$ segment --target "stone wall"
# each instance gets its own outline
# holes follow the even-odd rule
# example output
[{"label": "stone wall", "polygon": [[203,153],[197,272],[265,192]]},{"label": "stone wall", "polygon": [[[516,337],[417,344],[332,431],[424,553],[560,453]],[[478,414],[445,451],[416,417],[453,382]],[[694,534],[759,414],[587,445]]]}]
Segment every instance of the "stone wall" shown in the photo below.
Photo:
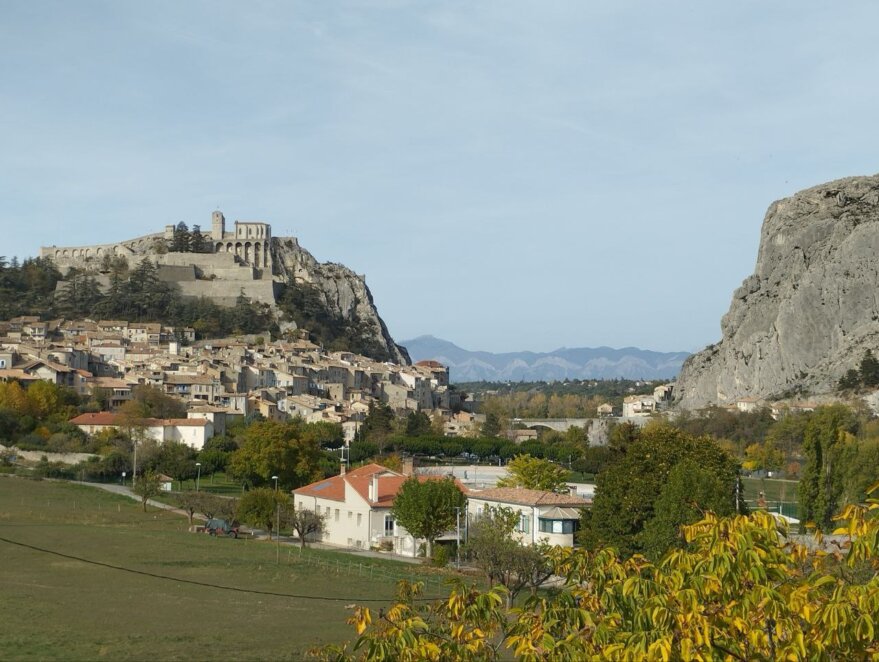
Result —
[{"label": "stone wall", "polygon": [[229,307],[234,306],[239,295],[243,293],[246,298],[271,305],[275,303],[275,283],[270,280],[232,280],[217,280],[202,280],[178,282],[181,294],[187,297],[208,297],[219,305]]},{"label": "stone wall", "polygon": [[5,451],[11,448],[15,454],[19,461],[31,462],[36,463],[41,461],[44,456],[50,462],[58,462],[69,465],[75,465],[88,460],[93,457],[99,457],[99,455],[84,453],[60,453],[40,451],[32,451],[20,450],[15,447],[8,447],[0,445],[0,451]]}]

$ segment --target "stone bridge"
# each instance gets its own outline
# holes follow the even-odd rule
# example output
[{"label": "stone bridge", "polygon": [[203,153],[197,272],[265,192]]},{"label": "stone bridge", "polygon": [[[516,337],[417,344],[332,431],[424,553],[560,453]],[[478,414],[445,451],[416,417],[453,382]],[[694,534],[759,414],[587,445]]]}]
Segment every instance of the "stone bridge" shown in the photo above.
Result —
[{"label": "stone bridge", "polygon": [[542,428],[551,429],[560,432],[565,432],[572,427],[579,427],[588,430],[592,425],[593,421],[599,421],[603,419],[583,418],[558,418],[536,419],[523,419],[515,418],[512,423],[524,425],[527,429]]}]

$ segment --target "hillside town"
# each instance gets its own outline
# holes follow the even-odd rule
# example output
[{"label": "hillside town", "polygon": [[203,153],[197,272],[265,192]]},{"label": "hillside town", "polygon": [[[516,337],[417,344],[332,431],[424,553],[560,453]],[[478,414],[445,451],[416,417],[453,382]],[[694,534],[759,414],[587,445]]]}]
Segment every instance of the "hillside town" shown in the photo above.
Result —
[{"label": "hillside town", "polygon": [[308,340],[305,331],[289,341],[266,342],[262,336],[195,341],[195,330],[152,323],[138,323],[115,320],[63,320],[41,321],[35,315],[0,321],[0,381],[28,382],[42,380],[74,389],[80,396],[91,397],[104,405],[101,412],[84,414],[71,421],[90,434],[117,424],[115,412],[131,397],[132,389],[140,385],[152,386],[187,403],[187,418],[149,421],[149,434],[159,441],[177,440],[199,450],[210,437],[224,433],[228,419],[258,413],[267,420],[282,421],[300,416],[307,423],[328,422],[341,424],[346,440],[352,441],[372,402],[385,403],[399,415],[418,410],[445,415],[449,434],[464,433],[473,415],[452,416],[461,406],[461,396],[449,387],[448,369],[433,360],[407,365],[379,362],[345,351],[329,352]]}]

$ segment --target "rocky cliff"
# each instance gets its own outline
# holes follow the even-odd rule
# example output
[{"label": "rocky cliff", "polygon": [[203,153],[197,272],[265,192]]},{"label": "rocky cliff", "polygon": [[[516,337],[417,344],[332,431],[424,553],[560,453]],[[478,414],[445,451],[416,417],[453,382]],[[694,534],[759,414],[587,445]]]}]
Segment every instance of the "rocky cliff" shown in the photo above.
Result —
[{"label": "rocky cliff", "polygon": [[[272,240],[273,278],[284,287],[305,289],[308,296],[297,298],[306,304],[315,303],[324,309],[317,312],[319,318],[331,320],[334,325],[347,327],[348,335],[356,335],[359,342],[375,349],[367,355],[388,358],[395,362],[408,365],[411,361],[405,348],[395,343],[374,304],[372,295],[363,277],[343,265],[332,263],[320,263],[306,250],[300,247],[296,239],[288,237],[279,237]],[[355,346],[351,351],[359,351]]]},{"label": "rocky cliff", "polygon": [[809,189],[772,204],[765,215],[755,272],[735,291],[728,313],[722,318],[722,341],[690,357],[683,366],[675,393],[679,407],[689,409],[714,404],[728,404],[741,397],[775,398],[831,392],[846,370],[857,366],[866,349],[879,350],[879,175],[841,179]]}]

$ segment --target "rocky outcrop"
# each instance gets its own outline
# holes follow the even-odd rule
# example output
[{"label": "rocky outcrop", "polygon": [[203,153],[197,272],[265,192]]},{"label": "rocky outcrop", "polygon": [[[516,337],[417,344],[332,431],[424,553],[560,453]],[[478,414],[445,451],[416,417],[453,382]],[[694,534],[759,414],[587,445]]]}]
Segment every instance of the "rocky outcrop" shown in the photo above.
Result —
[{"label": "rocky outcrop", "polygon": [[801,394],[831,393],[846,370],[857,366],[866,349],[879,350],[879,175],[841,179],[809,189],[772,204],[765,215],[755,272],[735,292],[728,313],[722,318],[722,341],[692,356],[684,364],[675,391],[678,407],[690,409],[712,404],[727,404],[744,397],[775,399]]},{"label": "rocky outcrop", "polygon": [[372,295],[365,282],[364,276],[357,274],[343,265],[334,263],[320,263],[306,250],[301,247],[294,237],[277,237],[272,240],[273,268],[275,280],[286,285],[307,284],[319,292],[323,304],[330,315],[345,320],[355,320],[358,325],[372,333],[377,343],[386,349],[391,361],[406,365],[412,363],[405,348],[395,343],[374,304]]}]

